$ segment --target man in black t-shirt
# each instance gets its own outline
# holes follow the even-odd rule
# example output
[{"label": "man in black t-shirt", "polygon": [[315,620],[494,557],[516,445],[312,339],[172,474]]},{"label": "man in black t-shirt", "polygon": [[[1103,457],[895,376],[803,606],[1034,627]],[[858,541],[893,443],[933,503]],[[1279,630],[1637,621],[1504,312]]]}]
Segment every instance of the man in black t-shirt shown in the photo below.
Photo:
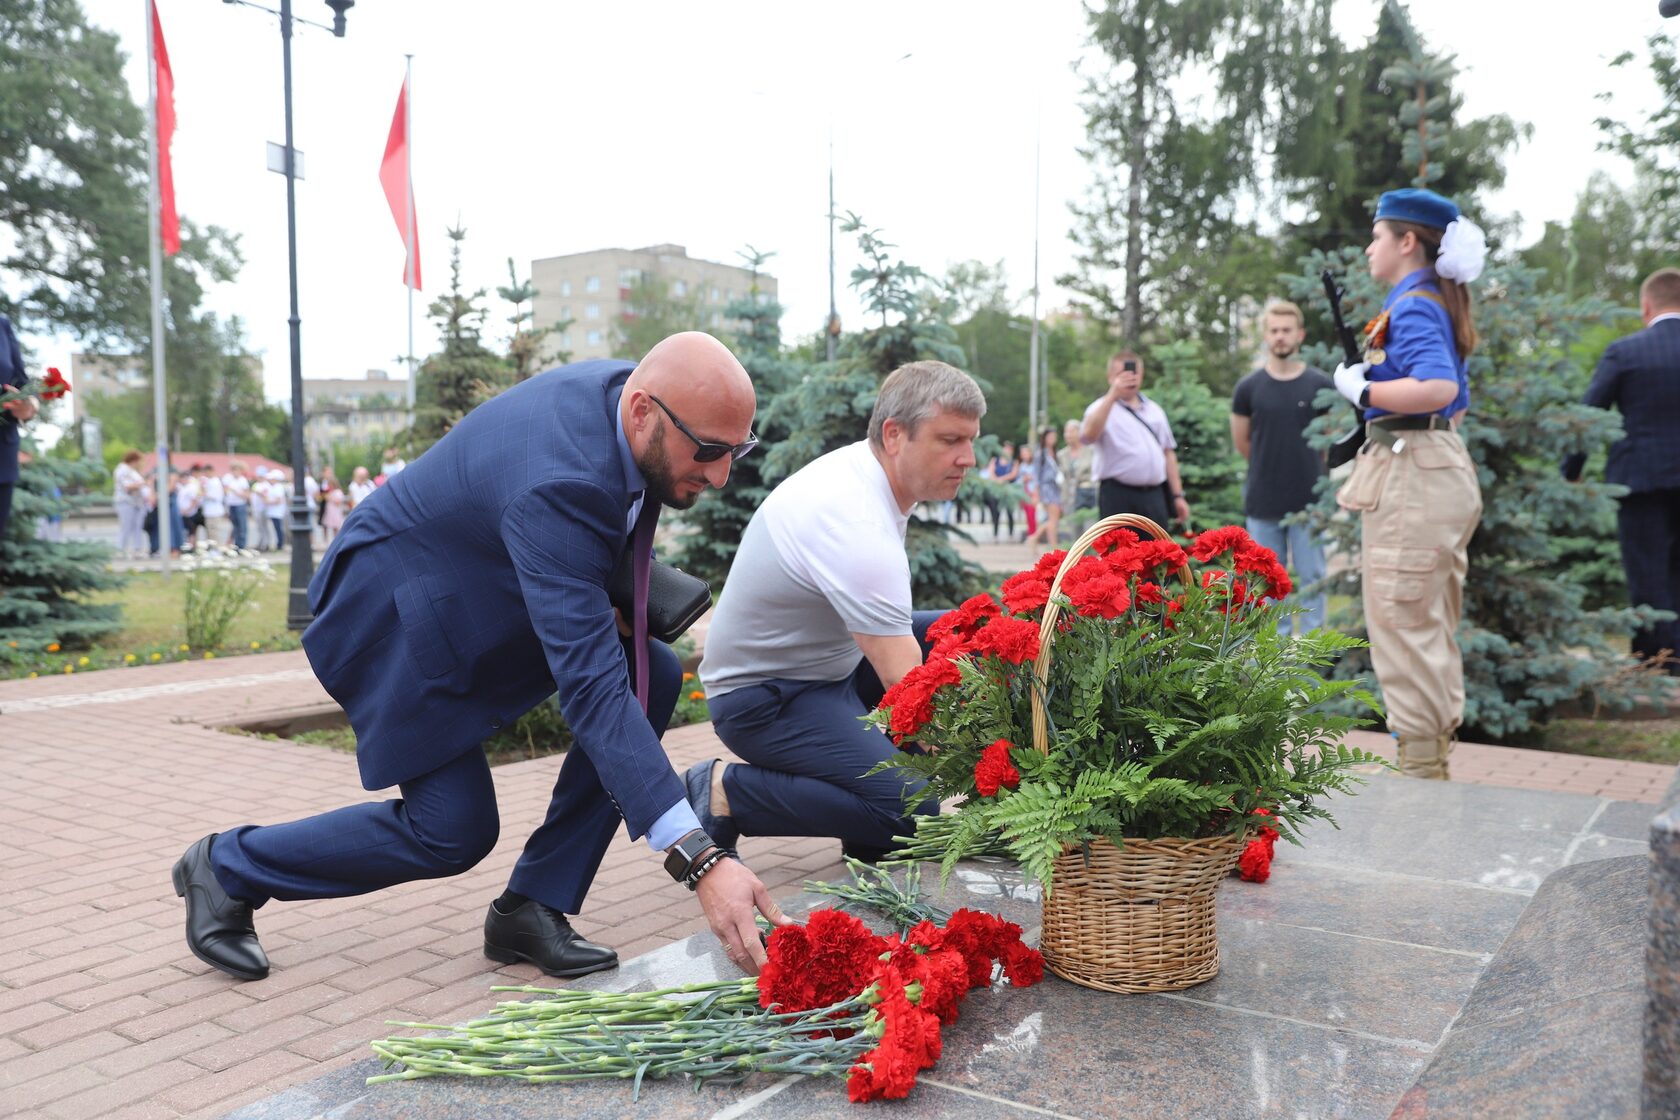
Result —
[{"label": "man in black t-shirt", "polygon": [[[1325,571],[1324,548],[1304,524],[1281,525],[1282,521],[1313,503],[1315,482],[1326,472],[1323,455],[1306,444],[1305,428],[1320,412],[1313,403],[1321,389],[1335,387],[1328,375],[1296,358],[1304,336],[1302,313],[1294,303],[1275,301],[1267,306],[1263,320],[1267,362],[1238,382],[1233,394],[1231,428],[1235,448],[1250,463],[1245,490],[1247,529],[1257,542],[1275,552],[1291,571],[1298,589],[1321,582]],[[1298,616],[1303,633],[1325,625],[1325,595],[1321,589],[1296,596],[1305,610]]]}]

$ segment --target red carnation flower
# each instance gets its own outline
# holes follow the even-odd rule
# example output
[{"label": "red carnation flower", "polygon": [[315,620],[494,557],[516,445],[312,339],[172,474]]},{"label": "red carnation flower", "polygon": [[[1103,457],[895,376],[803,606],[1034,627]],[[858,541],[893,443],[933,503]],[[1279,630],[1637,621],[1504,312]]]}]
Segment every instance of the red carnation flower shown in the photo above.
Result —
[{"label": "red carnation flower", "polygon": [[890,711],[889,732],[895,744],[902,744],[906,738],[913,738],[933,717],[933,697],[940,688],[960,682],[960,668],[946,656],[931,656],[925,664],[913,668],[891,688],[887,690],[877,708]]},{"label": "red carnation flower", "polygon": [[1043,980],[1044,967],[1042,957],[1038,950],[1033,949],[1017,940],[1005,947],[1003,961],[1004,972],[1011,984],[1017,987],[1031,986]]},{"label": "red carnation flower", "polygon": [[989,594],[980,594],[970,598],[957,608],[948,612],[930,626],[926,635],[931,645],[937,646],[948,640],[970,634],[988,619],[1002,614],[1002,607]]},{"label": "red carnation flower", "polygon": [[1271,846],[1261,839],[1256,838],[1247,844],[1239,859],[1239,872],[1242,880],[1254,882],[1265,882],[1269,877],[1273,854]]},{"label": "red carnation flower", "polygon": [[1101,557],[1120,549],[1131,548],[1143,538],[1140,533],[1128,527],[1119,527],[1104,534],[1096,539],[1091,546],[1092,550]]},{"label": "red carnation flower", "polygon": [[71,391],[71,385],[63,376],[57,367],[48,367],[47,376],[44,381],[44,386],[38,395],[44,400],[53,400],[58,399]]},{"label": "red carnation flower", "polygon": [[1040,653],[1039,625],[1028,620],[1002,616],[992,620],[975,635],[969,647],[976,655],[994,654],[1005,662],[1018,665],[1036,658]]},{"label": "red carnation flower", "polygon": [[1243,527],[1233,525],[1206,531],[1197,537],[1189,555],[1199,561],[1206,562],[1232,551],[1239,551],[1245,548],[1259,548]]},{"label": "red carnation flower", "polygon": [[1008,740],[1000,738],[984,750],[975,768],[976,789],[983,796],[995,796],[1001,786],[1012,789],[1018,786],[1021,776],[1010,760],[1009,753],[1013,746]]},{"label": "red carnation flower", "polygon": [[812,912],[804,925],[781,926],[772,931],[767,948],[768,963],[760,972],[758,980],[760,1006],[777,1006],[786,1013],[830,1006],[858,993],[876,968],[887,943],[854,916],[837,910],[825,909]]},{"label": "red carnation flower", "polygon": [[903,1099],[914,1086],[916,1073],[936,1063],[942,1048],[939,1021],[934,1015],[911,1004],[905,994],[903,979],[891,968],[884,971],[881,981],[881,1000],[876,1009],[882,1025],[881,1040],[875,1048],[865,1053],[848,1074],[848,1098],[855,1102],[879,1099]]},{"label": "red carnation flower", "polygon": [[1123,557],[1125,553],[1117,553],[1108,558],[1087,557],[1078,562],[1064,577],[1062,589],[1077,612],[1088,617],[1117,618],[1130,606],[1131,600],[1125,569],[1118,570],[1110,561]]}]

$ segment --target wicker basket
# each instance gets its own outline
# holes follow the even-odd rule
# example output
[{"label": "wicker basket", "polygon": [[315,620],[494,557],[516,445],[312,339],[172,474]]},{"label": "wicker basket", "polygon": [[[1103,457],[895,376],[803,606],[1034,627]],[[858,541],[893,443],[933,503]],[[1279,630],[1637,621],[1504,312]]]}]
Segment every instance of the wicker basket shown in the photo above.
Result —
[{"label": "wicker basket", "polygon": [[[1218,973],[1220,961],[1215,922],[1214,893],[1239,859],[1242,840],[1233,834],[1201,839],[1126,840],[1123,848],[1099,838],[1086,849],[1070,848],[1055,863],[1050,888],[1044,900],[1041,951],[1047,968],[1071,982],[1099,990],[1140,993],[1179,990],[1207,981]],[[1125,513],[1098,521],[1070,547],[1052,586],[1041,627],[1032,710],[1034,747],[1047,755],[1049,748],[1048,721],[1043,702],[1060,610],[1056,600],[1063,577],[1096,540],[1114,528],[1127,527],[1167,540],[1170,536],[1150,519]],[[1188,569],[1180,569],[1179,579],[1189,582]]]}]

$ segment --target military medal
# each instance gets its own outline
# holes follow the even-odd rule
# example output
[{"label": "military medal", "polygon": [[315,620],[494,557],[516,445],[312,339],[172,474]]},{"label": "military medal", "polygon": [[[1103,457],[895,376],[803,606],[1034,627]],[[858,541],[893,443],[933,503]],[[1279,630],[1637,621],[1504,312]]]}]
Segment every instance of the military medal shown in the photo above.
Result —
[{"label": "military medal", "polygon": [[1371,366],[1382,365],[1386,360],[1386,352],[1383,348],[1386,338],[1386,333],[1390,314],[1385,310],[1367,324],[1364,331],[1366,347],[1364,361]]}]

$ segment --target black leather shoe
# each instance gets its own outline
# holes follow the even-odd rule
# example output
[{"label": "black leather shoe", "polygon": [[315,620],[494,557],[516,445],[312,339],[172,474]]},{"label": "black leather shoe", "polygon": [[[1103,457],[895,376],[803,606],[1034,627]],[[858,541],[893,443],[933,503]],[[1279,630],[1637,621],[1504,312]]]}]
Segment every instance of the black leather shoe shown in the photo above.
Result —
[{"label": "black leather shoe", "polygon": [[573,977],[616,967],[619,959],[614,949],[584,940],[573,930],[564,914],[535,900],[527,900],[509,914],[503,914],[491,903],[484,925],[485,956],[500,963],[530,962],[552,977]]},{"label": "black leather shoe", "polygon": [[217,834],[210,834],[189,847],[173,868],[172,876],[175,892],[186,901],[186,937],[189,948],[198,959],[238,979],[259,980],[269,975],[270,963],[256,937],[251,904],[228,896],[214,875],[210,861],[210,851]]},{"label": "black leather shoe", "polygon": [[711,808],[712,768],[719,760],[707,759],[696,764],[685,773],[687,798],[698,819],[701,828],[719,848],[734,857],[740,834],[731,817],[712,815]]}]

